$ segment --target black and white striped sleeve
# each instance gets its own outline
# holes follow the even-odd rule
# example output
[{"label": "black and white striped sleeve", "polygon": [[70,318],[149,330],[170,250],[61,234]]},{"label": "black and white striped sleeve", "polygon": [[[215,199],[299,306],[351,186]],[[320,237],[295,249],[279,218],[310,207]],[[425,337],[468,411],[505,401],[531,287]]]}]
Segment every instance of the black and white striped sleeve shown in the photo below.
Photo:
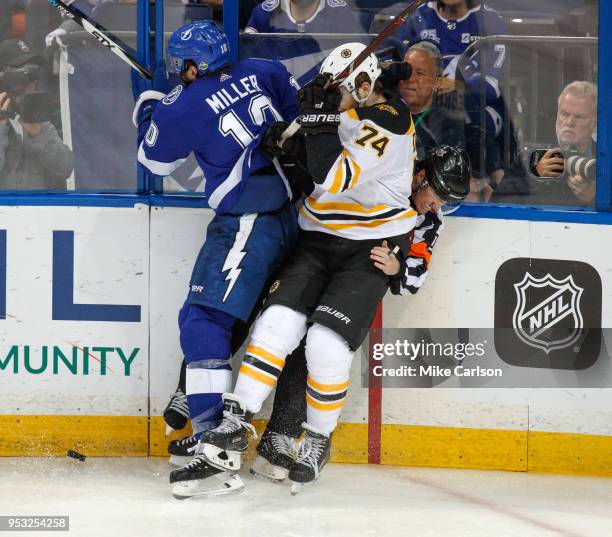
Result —
[{"label": "black and white striped sleeve", "polygon": [[415,294],[422,286],[426,279],[433,248],[443,228],[442,214],[429,212],[424,215],[419,215],[416,222],[410,250],[407,256],[402,255],[398,258],[400,262],[400,270],[397,275],[392,277],[390,281],[390,289],[393,294],[400,295]]}]

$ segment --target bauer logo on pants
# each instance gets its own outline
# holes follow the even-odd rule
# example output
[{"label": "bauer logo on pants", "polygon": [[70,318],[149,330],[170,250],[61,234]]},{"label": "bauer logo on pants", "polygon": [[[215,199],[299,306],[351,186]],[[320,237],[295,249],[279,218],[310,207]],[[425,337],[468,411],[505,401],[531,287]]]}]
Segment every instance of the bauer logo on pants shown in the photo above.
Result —
[{"label": "bauer logo on pants", "polygon": [[601,305],[602,299],[601,280],[596,270],[586,263],[579,261],[517,258],[504,262],[497,271],[495,295],[495,347],[500,357],[509,364],[527,367],[581,370],[594,364],[599,355],[601,339]]}]

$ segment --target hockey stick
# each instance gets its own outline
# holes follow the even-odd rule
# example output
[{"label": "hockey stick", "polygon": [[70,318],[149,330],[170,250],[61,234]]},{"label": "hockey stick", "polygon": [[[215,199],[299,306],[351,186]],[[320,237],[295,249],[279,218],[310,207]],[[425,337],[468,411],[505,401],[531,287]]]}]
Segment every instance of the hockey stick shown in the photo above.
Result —
[{"label": "hockey stick", "polygon": [[78,8],[72,5],[76,0],[48,0],[49,4],[57,8],[64,15],[70,18],[84,29],[88,33],[98,40],[100,43],[108,48],[131,67],[137,71],[142,77],[148,80],[153,80],[153,73],[139,63],[136,58],[136,52],[122,41]]},{"label": "hockey stick", "polygon": [[[427,0],[414,0],[410,5],[403,10],[400,14],[390,21],[387,25],[370,44],[335,77],[330,84],[329,89],[337,88],[370,54],[377,50],[380,45],[398,28],[402,25],[405,21],[419,6],[423,4]],[[300,117],[297,117],[281,135],[280,146],[288,138],[294,135],[300,129]]]}]

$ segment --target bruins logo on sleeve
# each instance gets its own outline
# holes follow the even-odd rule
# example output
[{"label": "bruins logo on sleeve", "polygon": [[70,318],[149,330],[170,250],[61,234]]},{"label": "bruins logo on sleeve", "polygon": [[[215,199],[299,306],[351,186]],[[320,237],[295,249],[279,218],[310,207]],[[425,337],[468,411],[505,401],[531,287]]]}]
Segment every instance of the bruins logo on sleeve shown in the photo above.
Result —
[{"label": "bruins logo on sleeve", "polygon": [[398,116],[400,114],[399,113],[394,107],[390,105],[385,103],[383,103],[375,105],[379,110],[388,112],[394,116]]}]

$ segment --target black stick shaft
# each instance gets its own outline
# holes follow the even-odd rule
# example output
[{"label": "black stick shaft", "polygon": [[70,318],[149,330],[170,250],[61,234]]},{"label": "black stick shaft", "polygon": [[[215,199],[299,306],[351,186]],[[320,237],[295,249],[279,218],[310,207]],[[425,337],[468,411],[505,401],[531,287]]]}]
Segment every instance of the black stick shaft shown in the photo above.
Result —
[{"label": "black stick shaft", "polygon": [[140,64],[136,58],[136,52],[130,47],[78,8],[73,5],[75,0],[48,0],[49,4],[59,9],[61,13],[69,17],[82,27],[84,30],[94,37],[103,45],[138,72],[144,79],[153,80],[153,75],[151,71]]}]

